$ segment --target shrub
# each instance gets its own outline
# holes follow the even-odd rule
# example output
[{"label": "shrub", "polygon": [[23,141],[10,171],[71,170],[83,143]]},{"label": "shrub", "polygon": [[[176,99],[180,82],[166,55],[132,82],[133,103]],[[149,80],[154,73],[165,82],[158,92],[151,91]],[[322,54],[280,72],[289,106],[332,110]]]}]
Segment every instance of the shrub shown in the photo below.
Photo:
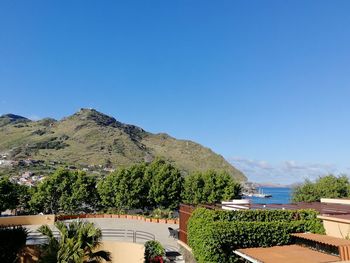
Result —
[{"label": "shrub", "polygon": [[28,233],[26,229],[20,226],[6,226],[4,227],[0,227],[0,262],[18,262],[18,256],[22,248],[25,246]]},{"label": "shrub", "polygon": [[236,211],[208,210],[210,209],[199,208],[195,210],[188,224],[188,238],[189,244],[193,251],[194,255],[199,263],[206,262],[204,263],[238,262],[238,257],[232,252],[238,248],[259,247],[265,247],[279,245],[285,245],[291,243],[290,233],[301,232],[307,232],[324,233],[322,222],[317,217],[317,212],[313,210],[299,210],[295,211],[287,210],[258,210]]},{"label": "shrub", "polygon": [[168,219],[170,218],[174,218],[173,211],[169,209],[163,209],[157,208],[152,211],[152,217],[155,218],[159,218],[163,219],[164,218]]},{"label": "shrub", "polygon": [[321,198],[340,198],[349,197],[350,193],[350,185],[348,177],[345,175],[339,176],[335,176],[331,174],[319,178],[314,182],[307,180],[302,184],[294,188],[293,192],[292,197],[293,202],[309,202],[320,201]]},{"label": "shrub", "polygon": [[226,172],[209,170],[205,172],[195,172],[187,176],[184,181],[183,192],[182,191],[183,202],[189,204],[217,203],[225,200],[225,201],[233,199],[241,199],[241,187],[240,183],[235,181],[233,177]]},{"label": "shrub", "polygon": [[153,241],[147,241],[145,244],[145,252],[144,256],[145,260],[146,263],[159,262],[163,262],[162,259],[162,258],[165,254],[165,250],[161,244],[157,241]]}]

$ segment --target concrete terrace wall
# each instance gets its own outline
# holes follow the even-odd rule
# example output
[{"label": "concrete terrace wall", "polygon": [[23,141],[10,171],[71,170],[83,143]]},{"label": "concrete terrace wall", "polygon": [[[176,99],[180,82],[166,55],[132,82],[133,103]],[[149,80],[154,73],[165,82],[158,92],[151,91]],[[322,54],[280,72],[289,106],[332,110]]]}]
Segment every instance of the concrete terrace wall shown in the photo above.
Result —
[{"label": "concrete terrace wall", "polygon": [[99,248],[99,250],[105,250],[111,252],[112,258],[112,263],[143,263],[144,261],[144,245],[135,243],[122,242],[108,241],[104,241]]},{"label": "concrete terrace wall", "polygon": [[178,224],[180,220],[176,218],[172,219],[164,219],[150,218],[140,215],[136,215],[116,214],[81,214],[79,215],[58,215],[56,216],[56,220],[60,221],[65,220],[79,219],[90,218],[114,218],[127,219],[138,220],[142,221],[155,223],[172,224]]},{"label": "concrete terrace wall", "polygon": [[28,216],[12,216],[0,217],[0,225],[42,225],[46,224],[49,225],[53,225],[55,221],[55,215],[32,215]]},{"label": "concrete terrace wall", "polygon": [[323,225],[325,229],[326,233],[326,235],[339,238],[350,238],[350,220],[338,218],[330,216],[319,216],[317,217],[323,221]]}]

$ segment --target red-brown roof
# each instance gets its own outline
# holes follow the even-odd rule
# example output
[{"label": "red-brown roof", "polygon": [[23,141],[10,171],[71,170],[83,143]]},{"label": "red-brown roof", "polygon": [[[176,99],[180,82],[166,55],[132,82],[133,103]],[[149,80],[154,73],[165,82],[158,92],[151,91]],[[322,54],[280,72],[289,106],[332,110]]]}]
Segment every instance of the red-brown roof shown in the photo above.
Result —
[{"label": "red-brown roof", "polygon": [[350,240],[333,237],[325,235],[316,234],[310,233],[293,233],[295,234],[291,234],[291,236],[301,238],[306,240],[315,241],[315,242],[327,245],[339,247],[340,246],[350,246]]},{"label": "red-brown roof", "polygon": [[296,245],[291,245],[287,246],[278,246],[266,248],[252,248],[240,249],[236,251],[243,254],[259,262],[270,263],[318,263],[333,262],[340,261],[339,257],[327,254]]}]

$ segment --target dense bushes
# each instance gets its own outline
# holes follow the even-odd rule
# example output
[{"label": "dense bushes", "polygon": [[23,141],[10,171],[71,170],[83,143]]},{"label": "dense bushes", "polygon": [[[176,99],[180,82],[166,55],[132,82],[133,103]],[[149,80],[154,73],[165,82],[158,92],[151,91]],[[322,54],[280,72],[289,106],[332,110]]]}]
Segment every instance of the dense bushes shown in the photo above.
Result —
[{"label": "dense bushes", "polygon": [[34,212],[54,213],[63,212],[69,213],[80,212],[88,212],[93,211],[97,208],[98,202],[98,197],[96,189],[96,178],[87,175],[83,172],[77,171],[72,171],[64,169],[59,169],[54,173],[41,183],[40,183],[33,194],[29,203],[30,205],[30,209]]},{"label": "dense bushes", "polygon": [[20,186],[16,184],[11,182],[8,177],[2,177],[4,178],[0,178],[0,214],[3,210],[4,211],[7,209],[15,209],[19,204],[19,194],[18,194]]},{"label": "dense bushes", "polygon": [[30,188],[13,183],[7,178],[0,179],[0,211],[17,208],[20,213],[57,213],[66,214],[89,213],[99,211],[119,213],[131,210],[142,210],[147,212],[158,208],[164,210],[168,209],[175,210],[183,200],[189,204],[219,202],[223,200],[240,197],[241,186],[228,173],[214,171],[198,172],[190,175],[185,179],[181,171],[167,161],[156,158],[153,162],[136,164],[129,167],[122,167],[103,178],[80,171],[67,169],[58,169],[53,174],[49,175],[35,187]]},{"label": "dense bushes", "polygon": [[7,227],[0,227],[0,262],[9,262],[13,263],[15,262],[19,262],[18,257],[19,254],[21,250],[24,246],[26,242],[27,234],[27,230],[24,228],[20,226],[11,226]]},{"label": "dense bushes", "polygon": [[177,208],[180,202],[183,177],[179,170],[175,167],[161,159],[157,159],[150,164],[139,164],[126,168],[120,169],[109,175],[97,185],[98,192],[101,198],[102,204],[105,208],[130,209],[159,208],[168,208],[172,209]]},{"label": "dense bushes", "polygon": [[307,180],[302,184],[298,186],[294,189],[292,198],[293,202],[309,202],[320,201],[321,198],[342,198],[350,196],[350,185],[348,177],[344,175],[339,177],[332,175],[328,175],[326,176],[320,177],[314,182]]},{"label": "dense bushes", "polygon": [[241,187],[240,183],[236,182],[228,173],[224,172],[218,172],[211,170],[204,172],[196,172],[186,177],[184,182],[183,201],[184,203],[191,204],[216,203],[225,200],[237,199],[241,198]]},{"label": "dense bushes", "polygon": [[197,208],[191,216],[188,226],[188,240],[195,256],[199,263],[207,263],[236,262],[238,260],[233,251],[239,248],[256,247],[263,247],[289,244],[291,241],[289,233],[300,232],[308,232],[323,233],[324,231],[321,221],[316,217],[318,213],[313,210],[300,210],[296,211],[282,210],[260,210],[232,211],[212,210],[201,208]]}]

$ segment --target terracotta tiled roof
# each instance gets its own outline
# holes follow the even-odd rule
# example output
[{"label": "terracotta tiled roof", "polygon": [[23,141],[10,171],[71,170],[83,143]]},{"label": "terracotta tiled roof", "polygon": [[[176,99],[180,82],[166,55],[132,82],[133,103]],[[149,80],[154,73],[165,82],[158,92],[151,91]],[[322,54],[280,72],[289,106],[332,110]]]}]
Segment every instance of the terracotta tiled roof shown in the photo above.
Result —
[{"label": "terracotta tiled roof", "polygon": [[240,249],[236,251],[247,256],[256,261],[254,262],[275,263],[316,263],[333,262],[340,261],[339,257],[327,254],[296,245],[291,245],[287,246],[278,246],[266,248],[252,248]]},{"label": "terracotta tiled roof", "polygon": [[317,234],[309,233],[293,233],[295,234],[291,234],[291,236],[300,238],[308,240],[327,245],[334,246],[339,247],[337,246],[342,246],[347,245],[345,246],[350,246],[350,240],[343,239],[339,238],[332,237],[330,236]]}]

